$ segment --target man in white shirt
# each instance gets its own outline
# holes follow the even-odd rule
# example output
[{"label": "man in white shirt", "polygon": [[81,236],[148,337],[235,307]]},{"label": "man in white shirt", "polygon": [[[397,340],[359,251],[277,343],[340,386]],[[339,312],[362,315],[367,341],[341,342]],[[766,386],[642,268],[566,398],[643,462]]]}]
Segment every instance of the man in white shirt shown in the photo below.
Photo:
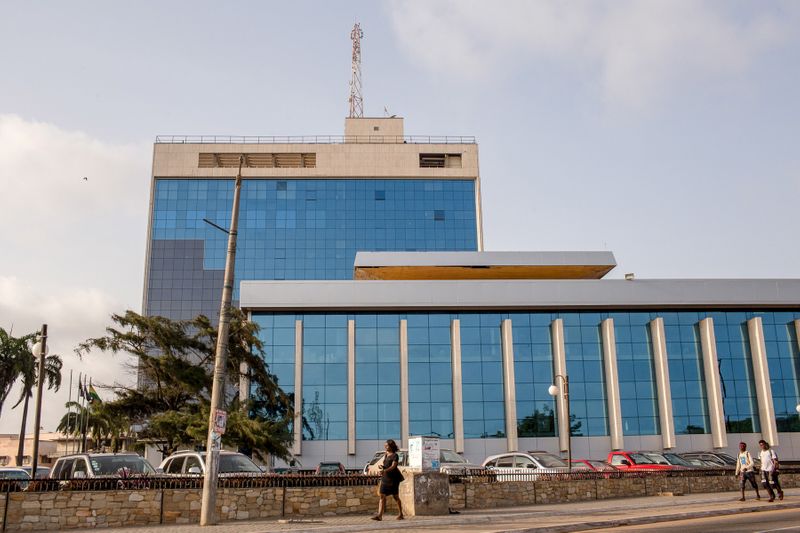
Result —
[{"label": "man in white shirt", "polygon": [[769,502],[773,502],[775,495],[772,486],[773,485],[777,491],[779,500],[783,500],[784,495],[778,479],[779,462],[778,457],[775,451],[771,449],[769,443],[762,439],[758,442],[761,449],[759,456],[761,463],[762,483],[769,495]]},{"label": "man in white shirt", "polygon": [[744,442],[740,442],[739,447],[740,453],[738,454],[735,474],[739,479],[741,493],[741,497],[739,501],[745,501],[745,485],[748,480],[755,491],[757,500],[761,500],[755,477],[754,464],[753,459]]}]

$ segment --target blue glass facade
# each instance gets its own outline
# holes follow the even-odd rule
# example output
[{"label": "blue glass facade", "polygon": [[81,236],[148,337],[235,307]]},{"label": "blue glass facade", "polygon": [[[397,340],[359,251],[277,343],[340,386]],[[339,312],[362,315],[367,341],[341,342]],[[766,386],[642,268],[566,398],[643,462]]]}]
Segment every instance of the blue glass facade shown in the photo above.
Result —
[{"label": "blue glass facade", "polygon": [[[477,251],[477,229],[474,181],[430,179],[245,179],[242,186],[234,291],[234,300],[238,300],[239,280],[352,279],[356,251]],[[228,235],[206,223],[207,219],[225,228],[229,226],[234,181],[223,179],[155,179],[146,314],[186,320],[201,313],[214,318],[218,314]]]},{"label": "blue glass facade", "polygon": [[411,434],[437,434],[447,439],[453,436],[451,321],[459,318],[461,327],[462,383],[465,438],[501,438],[505,436],[505,410],[503,389],[501,321],[510,317],[512,326],[518,437],[555,437],[557,418],[554,400],[546,392],[553,379],[553,350],[550,326],[557,317],[564,320],[565,349],[571,396],[572,432],[575,436],[608,436],[607,400],[600,325],[605,318],[614,319],[623,427],[624,435],[655,435],[660,433],[649,323],[659,316],[664,322],[676,434],[710,433],[706,388],[697,322],[707,317],[713,318],[727,431],[735,434],[760,432],[746,320],[758,315],[762,318],[775,408],[780,431],[800,431],[800,423],[794,409],[799,400],[800,356],[793,321],[800,318],[800,312],[635,311],[550,313],[540,312],[475,312],[453,313],[435,311],[406,313],[327,313],[289,314],[253,313],[253,320],[260,325],[269,364],[282,386],[292,390],[295,320],[303,320],[303,408],[306,439],[345,440],[347,435],[347,319],[355,320],[355,384],[357,440],[398,438],[400,434],[400,320],[408,320],[409,430]]},{"label": "blue glass facade", "polygon": [[800,317],[800,313],[784,312],[766,312],[757,314],[762,320],[772,391],[773,400],[778,430],[786,432],[800,432],[800,420],[795,409],[796,405],[800,404],[800,356],[797,335],[793,320]]}]

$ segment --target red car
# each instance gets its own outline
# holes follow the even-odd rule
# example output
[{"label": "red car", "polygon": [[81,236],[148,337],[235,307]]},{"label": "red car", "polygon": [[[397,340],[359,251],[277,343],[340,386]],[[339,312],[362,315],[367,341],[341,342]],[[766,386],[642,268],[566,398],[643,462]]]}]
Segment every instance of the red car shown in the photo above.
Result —
[{"label": "red car", "polygon": [[613,466],[623,471],[628,471],[649,470],[653,471],[658,470],[674,470],[679,468],[673,465],[665,464],[660,464],[647,456],[643,453],[630,451],[613,451],[608,454],[607,462]]}]

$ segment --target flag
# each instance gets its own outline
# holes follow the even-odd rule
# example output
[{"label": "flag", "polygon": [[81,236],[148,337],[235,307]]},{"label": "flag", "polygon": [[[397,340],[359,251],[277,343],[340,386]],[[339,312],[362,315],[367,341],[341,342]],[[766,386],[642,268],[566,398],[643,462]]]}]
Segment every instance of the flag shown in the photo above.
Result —
[{"label": "flag", "polygon": [[90,383],[89,388],[87,394],[88,395],[88,399],[90,403],[99,402],[97,403],[102,403],[102,401],[98,394],[93,386]]},{"label": "flag", "polygon": [[83,385],[79,382],[78,385],[78,390],[79,388],[78,395],[80,399],[87,399],[86,393],[85,393]]}]

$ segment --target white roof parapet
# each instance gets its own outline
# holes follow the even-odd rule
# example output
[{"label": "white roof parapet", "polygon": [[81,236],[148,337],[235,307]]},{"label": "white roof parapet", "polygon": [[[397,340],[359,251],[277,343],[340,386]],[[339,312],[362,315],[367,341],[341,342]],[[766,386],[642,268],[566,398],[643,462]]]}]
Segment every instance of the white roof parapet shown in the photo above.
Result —
[{"label": "white roof parapet", "polygon": [[707,308],[750,308],[767,307],[800,308],[800,279],[692,279],[688,280],[397,280],[277,281],[241,281],[240,306],[247,310],[318,309],[564,309]]},{"label": "white roof parapet", "polygon": [[586,265],[617,266],[613,253],[609,251],[547,251],[525,252],[510,251],[492,252],[463,251],[443,252],[368,252],[358,251],[355,256],[354,267],[407,266],[468,266],[472,267],[493,266],[582,266]]}]

